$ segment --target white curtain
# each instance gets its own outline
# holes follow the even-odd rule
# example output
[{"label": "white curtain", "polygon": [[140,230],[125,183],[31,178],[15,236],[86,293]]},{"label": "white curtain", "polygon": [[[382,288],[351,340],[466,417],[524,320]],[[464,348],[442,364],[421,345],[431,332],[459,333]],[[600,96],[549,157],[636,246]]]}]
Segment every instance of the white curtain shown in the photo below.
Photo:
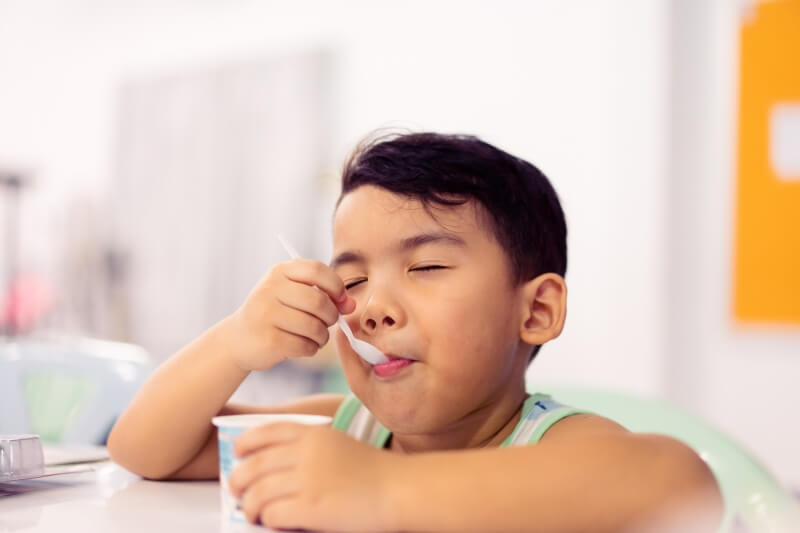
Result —
[{"label": "white curtain", "polygon": [[329,132],[330,57],[322,51],[227,65],[127,83],[119,92],[112,221],[116,253],[121,259],[119,309],[125,309],[128,339],[142,345],[157,357],[163,359],[238,306],[271,265],[287,258],[274,237],[279,231],[287,235],[304,254],[315,255],[325,212],[317,212],[323,187],[319,184]]}]

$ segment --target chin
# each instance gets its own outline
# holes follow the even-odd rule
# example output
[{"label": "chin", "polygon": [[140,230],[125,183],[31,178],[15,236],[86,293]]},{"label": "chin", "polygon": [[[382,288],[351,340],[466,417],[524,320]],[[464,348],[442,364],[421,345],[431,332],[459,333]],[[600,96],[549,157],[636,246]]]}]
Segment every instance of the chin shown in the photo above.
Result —
[{"label": "chin", "polygon": [[377,398],[361,399],[367,407],[380,422],[388,429],[394,433],[417,434],[434,433],[442,428],[436,417],[431,418],[432,410],[424,408],[425,402],[420,400],[418,395],[416,399],[410,397],[381,395]]}]

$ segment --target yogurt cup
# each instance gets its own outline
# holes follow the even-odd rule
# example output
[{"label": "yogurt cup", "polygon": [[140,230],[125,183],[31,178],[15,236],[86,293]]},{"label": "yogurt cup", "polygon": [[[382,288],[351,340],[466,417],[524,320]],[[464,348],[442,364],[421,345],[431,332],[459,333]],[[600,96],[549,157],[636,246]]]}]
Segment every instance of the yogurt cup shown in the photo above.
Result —
[{"label": "yogurt cup", "polygon": [[241,461],[233,453],[235,439],[250,428],[257,427],[279,422],[289,422],[310,425],[330,425],[332,418],[327,416],[299,414],[245,414],[213,417],[212,422],[218,429],[219,456],[221,495],[221,507],[223,521],[246,522],[245,516],[241,509],[241,502],[232,495],[229,484],[229,479],[232,472]]}]

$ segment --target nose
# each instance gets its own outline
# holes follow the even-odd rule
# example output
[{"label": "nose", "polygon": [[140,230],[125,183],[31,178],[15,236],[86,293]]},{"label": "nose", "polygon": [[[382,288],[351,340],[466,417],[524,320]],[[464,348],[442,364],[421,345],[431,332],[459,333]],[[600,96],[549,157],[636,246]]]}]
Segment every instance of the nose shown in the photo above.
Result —
[{"label": "nose", "polygon": [[405,315],[401,307],[388,290],[383,289],[374,290],[369,296],[359,320],[360,329],[369,335],[373,335],[385,329],[395,329],[401,327],[405,321]]}]

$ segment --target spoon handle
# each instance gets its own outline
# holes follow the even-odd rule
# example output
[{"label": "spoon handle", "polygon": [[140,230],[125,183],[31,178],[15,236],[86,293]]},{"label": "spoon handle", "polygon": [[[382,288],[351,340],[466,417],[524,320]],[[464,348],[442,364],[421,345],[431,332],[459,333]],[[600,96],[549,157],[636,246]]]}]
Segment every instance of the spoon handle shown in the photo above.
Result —
[{"label": "spoon handle", "polygon": [[341,329],[344,333],[352,347],[354,340],[354,336],[348,324],[343,315],[339,314],[338,320],[337,322]]},{"label": "spoon handle", "polygon": [[298,251],[284,238],[282,234],[277,234],[277,237],[283,247],[290,257],[292,259],[297,259],[301,258],[301,257]]}]

